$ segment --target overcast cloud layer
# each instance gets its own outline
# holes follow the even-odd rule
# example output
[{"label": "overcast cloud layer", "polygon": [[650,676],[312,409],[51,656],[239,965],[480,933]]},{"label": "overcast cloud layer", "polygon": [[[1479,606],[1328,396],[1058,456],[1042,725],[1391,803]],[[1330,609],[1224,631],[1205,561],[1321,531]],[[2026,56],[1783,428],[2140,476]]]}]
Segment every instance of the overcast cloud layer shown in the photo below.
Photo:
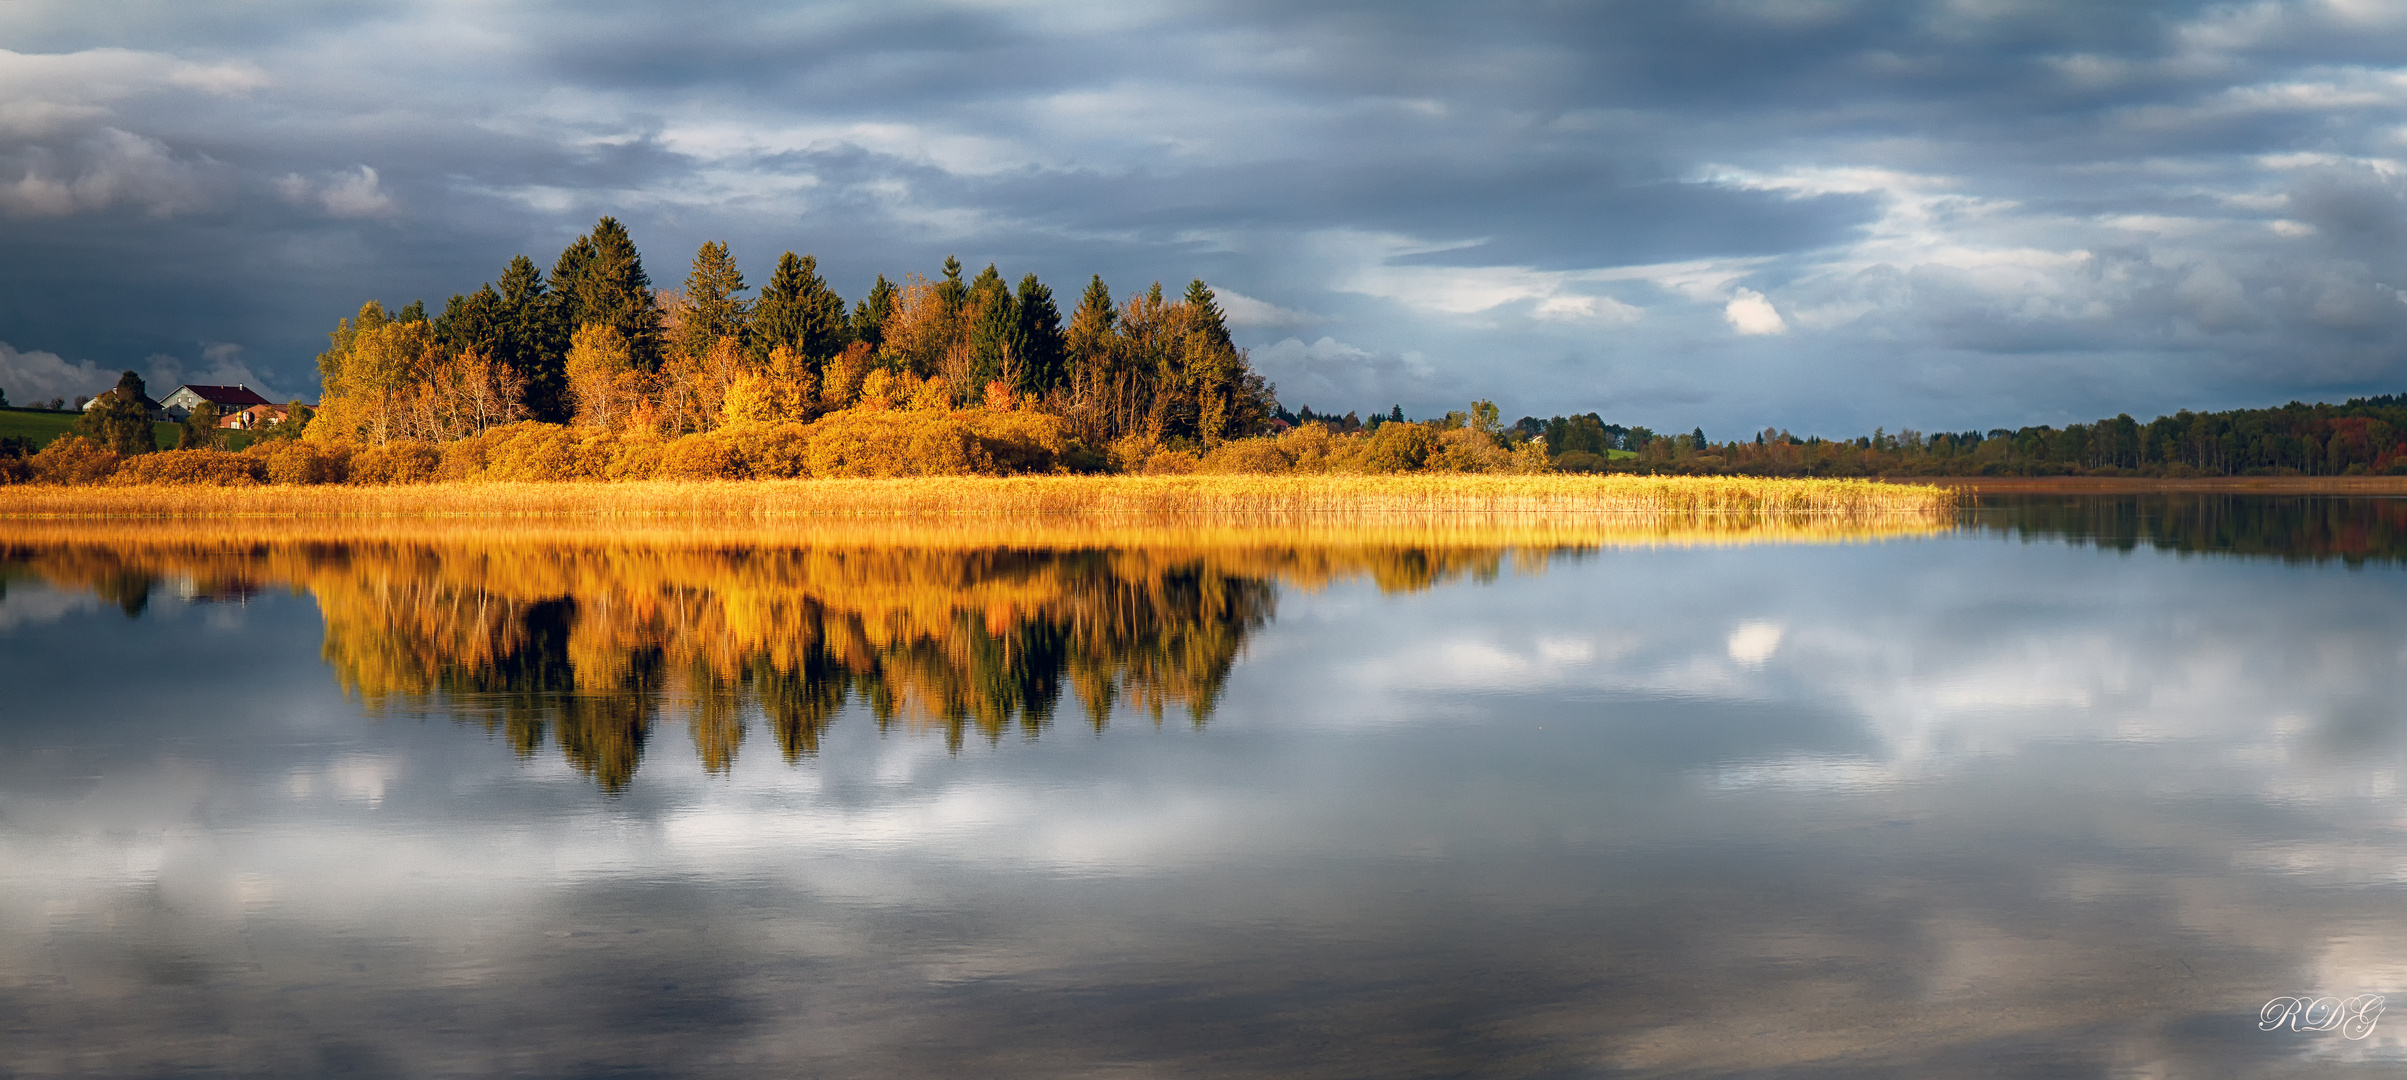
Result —
[{"label": "overcast cloud layer", "polygon": [[932,273],[945,255],[1041,276],[1070,297],[1098,271],[1118,292],[1207,278],[1287,406],[1430,413],[1491,396],[1509,416],[1599,410],[1609,420],[1727,437],[1771,425],[1835,435],[1874,427],[1981,428],[2406,391],[2407,5],[2371,0],[2222,3],[1766,0],[1568,4],[853,4],[75,3],[0,3],[0,385],[14,401],[92,393],[127,366],[162,382],[224,380],[314,395],[313,357],[336,318],[371,297],[395,304],[471,290],[523,250],[543,265],[602,213],[628,221],[656,283],[675,283],[699,242],[726,239],[756,284],[784,249],[815,253],[839,292],[858,298],[874,274]]}]

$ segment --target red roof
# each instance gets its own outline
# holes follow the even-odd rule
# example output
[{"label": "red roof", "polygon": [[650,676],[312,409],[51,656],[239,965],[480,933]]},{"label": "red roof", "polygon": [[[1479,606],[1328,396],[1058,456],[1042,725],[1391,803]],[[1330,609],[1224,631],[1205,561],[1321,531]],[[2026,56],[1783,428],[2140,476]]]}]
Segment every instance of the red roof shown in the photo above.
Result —
[{"label": "red roof", "polygon": [[203,399],[219,406],[246,407],[273,403],[243,386],[187,384],[181,389],[189,390]]}]

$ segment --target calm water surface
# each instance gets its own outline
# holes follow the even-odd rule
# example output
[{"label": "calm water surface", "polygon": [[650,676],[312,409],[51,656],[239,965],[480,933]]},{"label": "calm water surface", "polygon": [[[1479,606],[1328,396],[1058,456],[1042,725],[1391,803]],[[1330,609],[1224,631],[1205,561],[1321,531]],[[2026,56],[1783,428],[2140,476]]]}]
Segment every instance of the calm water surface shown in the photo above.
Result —
[{"label": "calm water surface", "polygon": [[[2265,1077],[2407,1075],[2407,505],[2372,500],[2093,498],[1992,502],[1950,534],[1863,544],[1674,546],[1593,550],[967,551],[376,543],[18,542],[0,558],[0,1075],[193,1075]],[[2369,1033],[2259,1028],[2270,998],[2394,996]]]}]

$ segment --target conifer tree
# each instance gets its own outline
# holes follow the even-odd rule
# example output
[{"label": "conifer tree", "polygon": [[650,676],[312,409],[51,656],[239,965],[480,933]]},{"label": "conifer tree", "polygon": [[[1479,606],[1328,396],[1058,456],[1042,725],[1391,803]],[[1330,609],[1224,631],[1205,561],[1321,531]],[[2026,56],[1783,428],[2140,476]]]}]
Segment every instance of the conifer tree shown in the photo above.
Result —
[{"label": "conifer tree", "polygon": [[653,293],[639,255],[625,227],[613,217],[601,217],[592,231],[564,251],[553,277],[552,289],[567,310],[566,325],[576,329],[591,324],[609,325],[624,340],[635,368],[648,372],[658,367],[660,323]]},{"label": "conifer tree", "polygon": [[703,357],[721,337],[743,340],[750,306],[740,294],[746,286],[726,243],[714,241],[704,243],[696,253],[684,288],[683,309],[674,348],[688,357]]},{"label": "conifer tree", "polygon": [[815,256],[784,253],[769,285],[765,287],[755,308],[750,348],[754,357],[765,360],[776,347],[785,346],[816,369],[842,350],[851,335],[847,326],[842,298],[831,290],[817,272]]},{"label": "conifer tree", "polygon": [[1026,353],[1026,378],[1018,389],[1025,393],[1041,394],[1064,384],[1064,344],[1060,314],[1049,289],[1031,272],[1023,276],[1018,285],[1015,305],[1019,319],[1019,336]]},{"label": "conifer tree", "polygon": [[973,320],[965,328],[972,360],[965,386],[954,388],[960,393],[974,397],[990,380],[1002,380],[1016,389],[1024,389],[1026,350],[1015,300],[992,263],[970,285],[965,313]]},{"label": "conifer tree", "polygon": [[501,279],[496,319],[503,329],[490,357],[504,364],[524,380],[524,404],[532,418],[548,422],[565,422],[573,411],[566,404],[565,358],[569,331],[543,277],[531,259],[522,254],[513,258]]},{"label": "conifer tree", "polygon": [[942,311],[949,317],[959,315],[967,299],[967,291],[960,279],[962,267],[957,257],[948,255],[943,267],[943,280],[936,285],[936,296]]},{"label": "conifer tree", "polygon": [[875,349],[884,343],[884,325],[894,312],[897,299],[897,288],[880,273],[867,295],[855,308],[849,329],[850,337]]}]

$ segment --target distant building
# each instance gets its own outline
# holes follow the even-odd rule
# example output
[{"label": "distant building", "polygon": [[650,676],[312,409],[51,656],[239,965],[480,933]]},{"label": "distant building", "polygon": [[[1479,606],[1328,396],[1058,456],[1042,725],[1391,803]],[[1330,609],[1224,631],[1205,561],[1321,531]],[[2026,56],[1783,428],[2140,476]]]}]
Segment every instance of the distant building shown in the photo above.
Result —
[{"label": "distant building", "polygon": [[159,403],[169,420],[183,421],[203,403],[215,404],[220,418],[256,406],[273,404],[266,399],[242,385],[231,386],[198,384],[188,384],[180,387]]},{"label": "distant building", "polygon": [[[161,403],[145,395],[141,397],[140,402],[154,422],[167,420],[168,416]],[[82,411],[88,412],[102,401],[120,392],[113,388],[95,397],[84,402],[80,407]]]},{"label": "distant building", "polygon": [[281,423],[289,419],[289,407],[281,405],[264,404],[252,406],[239,411],[221,414],[218,427],[239,430],[254,430]]}]

